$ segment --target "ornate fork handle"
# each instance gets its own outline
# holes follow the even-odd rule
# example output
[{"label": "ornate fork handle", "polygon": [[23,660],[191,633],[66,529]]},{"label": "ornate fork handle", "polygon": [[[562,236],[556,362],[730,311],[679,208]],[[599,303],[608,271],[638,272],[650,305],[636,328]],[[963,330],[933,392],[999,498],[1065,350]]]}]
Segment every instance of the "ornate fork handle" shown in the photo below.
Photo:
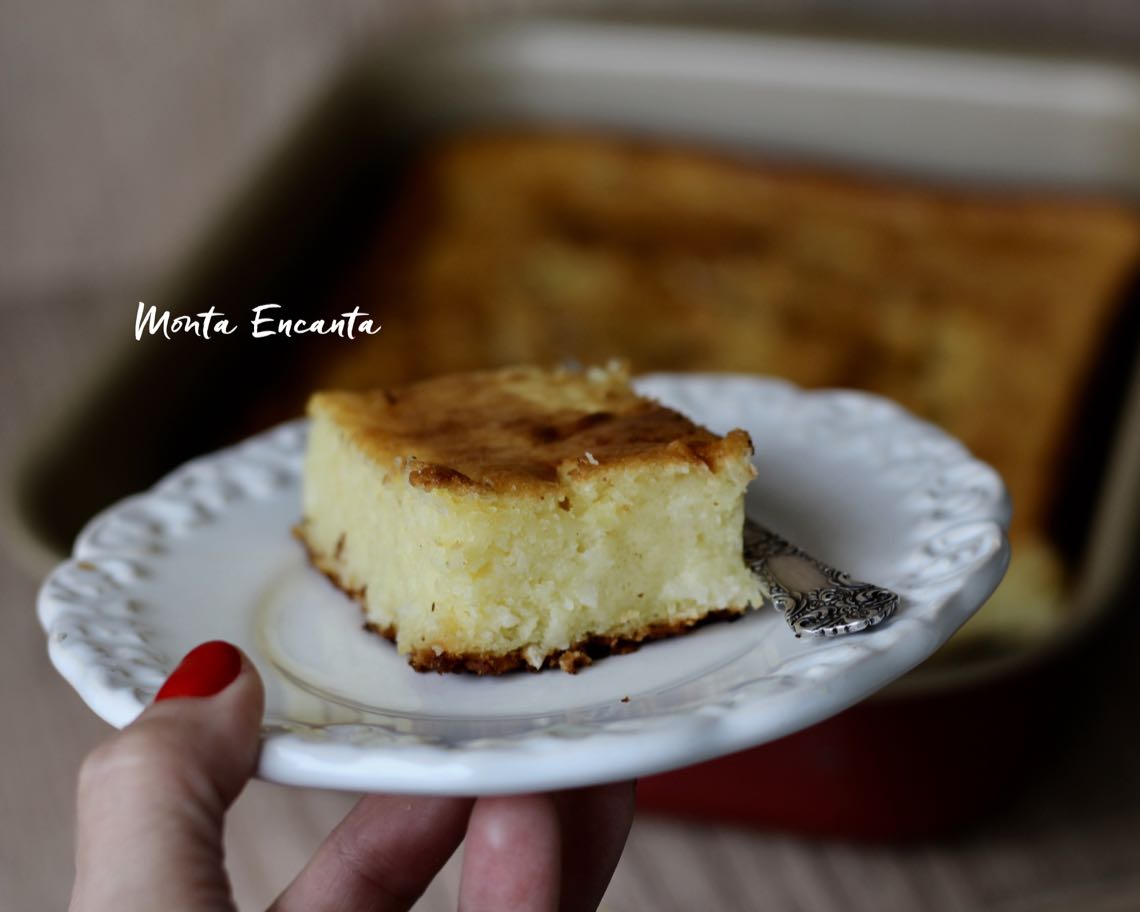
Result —
[{"label": "ornate fork handle", "polygon": [[863,630],[888,618],[898,607],[899,597],[890,590],[853,579],[845,573],[822,563],[751,519],[746,519],[744,529],[744,556],[749,567],[767,586],[774,606],[782,612],[796,636],[834,636]]}]

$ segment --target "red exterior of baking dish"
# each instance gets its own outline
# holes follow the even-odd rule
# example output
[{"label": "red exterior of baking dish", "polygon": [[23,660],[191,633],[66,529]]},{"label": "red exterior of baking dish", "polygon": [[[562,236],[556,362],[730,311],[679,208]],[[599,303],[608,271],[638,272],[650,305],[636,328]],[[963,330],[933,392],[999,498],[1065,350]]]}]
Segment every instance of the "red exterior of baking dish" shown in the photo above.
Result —
[{"label": "red exterior of baking dish", "polygon": [[638,810],[853,840],[900,841],[939,834],[971,824],[1001,805],[1039,760],[1042,747],[1057,733],[1058,703],[1074,700],[1074,670],[1091,652],[1087,636],[1079,636],[1038,660],[1000,675],[980,675],[973,681],[880,695],[812,727],[769,744],[692,767],[643,779],[638,786]]}]

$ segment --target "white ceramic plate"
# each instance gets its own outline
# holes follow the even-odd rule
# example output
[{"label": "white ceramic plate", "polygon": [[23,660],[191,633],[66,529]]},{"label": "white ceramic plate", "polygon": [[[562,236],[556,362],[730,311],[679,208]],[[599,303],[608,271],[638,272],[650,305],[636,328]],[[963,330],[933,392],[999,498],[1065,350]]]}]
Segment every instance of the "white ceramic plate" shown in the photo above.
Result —
[{"label": "white ceramic plate", "polygon": [[891,587],[903,597],[897,617],[867,632],[833,639],[796,639],[773,609],[646,646],[636,653],[604,659],[574,676],[555,671],[490,678],[416,673],[381,639],[362,631],[359,609],[308,566],[289,530],[299,517],[299,471],[307,426],[298,421],[184,466],[155,487],[100,514],[80,535],[73,558],[49,575],[37,604],[55,666],[99,716],[121,728],[138,715],[181,656],[198,642],[223,637],[249,652],[267,682],[261,777],[298,785],[411,793],[492,794],[563,788],[645,775],[747,748],[806,727],[862,699],[927,657],[963,623],[997,585],[1007,562],[1008,500],[999,476],[946,434],[881,398],[847,391],[806,392],[778,381],[731,375],[653,375],[639,380],[639,388],[719,431],[743,426],[756,440],[759,474],[748,495],[748,512],[811,552],[860,578]]}]

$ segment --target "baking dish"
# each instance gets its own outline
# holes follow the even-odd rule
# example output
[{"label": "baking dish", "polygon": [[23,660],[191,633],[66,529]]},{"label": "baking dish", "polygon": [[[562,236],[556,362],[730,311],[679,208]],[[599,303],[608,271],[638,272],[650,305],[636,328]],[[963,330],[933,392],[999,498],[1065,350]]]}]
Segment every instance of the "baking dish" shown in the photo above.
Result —
[{"label": "baking dish", "polygon": [[[197,252],[150,300],[175,312],[196,313],[212,306],[234,314],[271,300],[299,308],[326,297],[359,253],[403,163],[429,136],[483,124],[598,128],[811,161],[994,186],[1058,187],[1134,198],[1140,190],[1140,72],[1095,61],[1010,56],[737,31],[556,20],[508,20],[409,36],[367,52],[350,66]],[[1038,647],[988,662],[918,670],[861,706],[796,736],[731,758],[641,783],[642,807],[859,837],[897,838],[965,822],[993,803],[1057,719],[1051,708],[1079,665],[1129,571],[1137,534],[1130,507],[1140,493],[1140,401],[1131,382],[1117,377],[1118,413],[1086,473],[1100,496],[1080,552],[1085,556],[1069,625]],[[124,302],[124,351],[109,354],[107,367],[29,449],[15,483],[18,535],[45,562],[66,551],[78,527],[101,506],[152,482],[171,466],[232,439],[250,381],[295,357],[295,340],[252,341],[243,335],[210,341],[208,362],[197,339],[141,344],[128,337],[135,302]],[[801,779],[812,787],[793,791],[772,785]]]}]

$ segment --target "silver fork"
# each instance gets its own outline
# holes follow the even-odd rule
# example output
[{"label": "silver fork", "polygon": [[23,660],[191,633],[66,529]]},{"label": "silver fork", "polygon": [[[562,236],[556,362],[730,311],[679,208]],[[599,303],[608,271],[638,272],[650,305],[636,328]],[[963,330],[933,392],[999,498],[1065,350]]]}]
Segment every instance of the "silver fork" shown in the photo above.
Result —
[{"label": "silver fork", "polygon": [[890,617],[898,607],[900,597],[891,590],[853,579],[846,573],[826,565],[753,520],[746,518],[744,529],[744,556],[749,567],[766,585],[775,608],[781,612],[796,636],[835,636],[864,630]]}]

